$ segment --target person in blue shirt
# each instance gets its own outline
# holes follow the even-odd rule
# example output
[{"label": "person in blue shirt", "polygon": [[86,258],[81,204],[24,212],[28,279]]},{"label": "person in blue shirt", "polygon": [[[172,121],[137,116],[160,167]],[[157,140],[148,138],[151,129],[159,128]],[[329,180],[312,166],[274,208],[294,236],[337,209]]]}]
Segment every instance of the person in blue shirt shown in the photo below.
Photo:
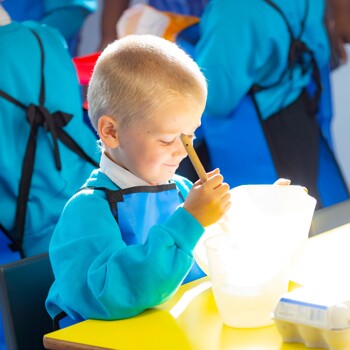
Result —
[{"label": "person in blue shirt", "polygon": [[63,38],[56,29],[31,21],[19,23],[9,19],[5,25],[0,26],[0,60],[2,66],[0,84],[0,131],[1,135],[0,160],[0,226],[2,230],[0,237],[0,263],[8,262],[13,253],[4,239],[4,231],[12,242],[11,247],[21,252],[22,257],[28,257],[48,251],[49,242],[63,206],[73,193],[80,188],[86,176],[97,166],[98,153],[93,143],[97,139],[83,120],[79,87],[75,69]]},{"label": "person in blue shirt", "polygon": [[88,89],[88,98],[90,119],[100,138],[101,153],[100,168],[94,171],[81,189],[66,204],[51,240],[49,254],[55,278],[46,302],[48,313],[61,325],[90,318],[108,320],[132,317],[167,300],[182,283],[205,275],[194,262],[193,250],[205,228],[221,219],[230,206],[229,188],[218,169],[208,172],[208,180],[204,182],[200,180],[193,184],[185,178],[174,174],[181,161],[187,156],[186,151],[180,139],[181,133],[192,137],[200,124],[207,96],[206,80],[194,61],[174,43],[152,35],[130,35],[109,45],[97,60]]},{"label": "person in blue shirt", "polygon": [[329,122],[323,110],[318,121],[317,117],[323,83],[320,71],[329,64],[329,41],[324,23],[325,1],[319,0],[297,0],[293,1],[273,0],[213,0],[208,3],[200,22],[200,37],[195,49],[195,58],[208,80],[208,98],[201,130],[208,149],[211,165],[219,168],[231,187],[246,183],[268,183],[277,177],[288,177],[295,183],[307,187],[310,194],[318,200],[318,208],[336,203],[349,198],[349,193],[329,142]]},{"label": "person in blue shirt", "polygon": [[[97,165],[98,153],[94,144],[96,138],[83,120],[79,87],[75,70],[63,38],[57,30],[33,21],[13,22],[0,3],[0,56],[1,68],[0,93],[0,264],[8,263],[23,257],[33,256],[48,251],[50,238],[65,203],[74,192],[80,188],[84,180]],[[6,349],[1,318],[0,316],[0,350]]]},{"label": "person in blue shirt", "polygon": [[36,21],[42,24],[48,25],[59,30],[61,34],[69,44],[70,53],[74,56],[76,52],[79,41],[79,32],[87,16],[97,9],[97,0],[12,0],[7,0],[3,2],[4,9],[10,14],[12,20],[20,22],[28,20]]}]

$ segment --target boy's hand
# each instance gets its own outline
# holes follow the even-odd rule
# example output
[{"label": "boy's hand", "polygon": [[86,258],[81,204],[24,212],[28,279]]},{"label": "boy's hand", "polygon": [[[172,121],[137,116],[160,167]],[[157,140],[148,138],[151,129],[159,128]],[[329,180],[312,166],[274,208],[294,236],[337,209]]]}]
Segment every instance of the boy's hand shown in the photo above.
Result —
[{"label": "boy's hand", "polygon": [[231,204],[230,200],[229,185],[223,182],[223,176],[219,173],[219,169],[216,169],[208,173],[208,180],[203,183],[200,179],[194,184],[185,201],[183,206],[192,216],[196,218],[201,225],[205,227],[215,223],[222,218],[229,208]]},{"label": "boy's hand", "polygon": [[282,178],[280,178],[273,184],[276,185],[289,185],[291,184],[291,180]]},{"label": "boy's hand", "polygon": [[[289,185],[291,184],[291,180],[282,178],[280,178],[273,184],[276,185]],[[308,189],[305,187],[303,187],[305,192],[308,193]]]}]

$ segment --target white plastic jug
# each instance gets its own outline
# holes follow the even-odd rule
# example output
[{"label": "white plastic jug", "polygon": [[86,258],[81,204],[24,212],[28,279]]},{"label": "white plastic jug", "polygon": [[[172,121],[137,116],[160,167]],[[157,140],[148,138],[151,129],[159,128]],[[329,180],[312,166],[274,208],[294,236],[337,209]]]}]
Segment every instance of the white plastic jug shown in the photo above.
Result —
[{"label": "white plastic jug", "polygon": [[316,204],[316,200],[307,194],[302,186],[251,185],[237,187],[231,190],[231,196],[232,206],[227,216],[224,224],[226,233],[214,236],[205,240],[209,271],[212,281],[214,296],[224,323],[232,327],[245,328],[254,328],[272,324],[271,312],[279,299],[288,289],[290,261],[307,238]]},{"label": "white plastic jug", "polygon": [[270,247],[274,249],[278,248],[289,254],[293,254],[296,250],[307,238],[316,204],[316,200],[312,197],[308,195],[303,187],[293,185],[289,186],[267,185],[246,185],[236,187],[231,190],[231,199],[232,205],[230,210],[227,215],[226,222],[231,237],[235,237],[241,246],[247,244],[252,248]]}]

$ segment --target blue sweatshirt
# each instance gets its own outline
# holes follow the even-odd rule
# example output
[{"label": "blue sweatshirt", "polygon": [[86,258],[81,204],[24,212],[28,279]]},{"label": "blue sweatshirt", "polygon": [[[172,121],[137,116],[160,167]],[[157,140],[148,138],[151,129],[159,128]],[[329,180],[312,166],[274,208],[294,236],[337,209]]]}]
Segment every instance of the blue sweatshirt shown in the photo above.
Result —
[{"label": "blue sweatshirt", "polygon": [[[73,117],[64,129],[88,155],[98,161],[99,155],[96,144],[96,138],[83,120],[79,85],[75,69],[67,50],[65,42],[57,30],[31,21],[21,23],[13,22],[0,28],[0,54],[1,70],[0,89],[27,106],[31,104],[38,105],[41,85],[41,54],[38,41],[31,30],[39,36],[42,42],[45,59],[44,71],[45,91],[45,106],[50,113],[60,111],[71,114]],[[47,252],[50,239],[61,212],[66,202],[81,186],[94,168],[92,165],[60,143],[59,148],[62,164],[62,170],[58,171],[54,162],[52,138],[41,126],[38,131],[36,155],[28,202],[23,245],[25,255],[30,256]],[[23,162],[30,130],[30,126],[26,116],[26,111],[0,96],[0,222],[10,233],[14,232],[15,224],[16,203]]]},{"label": "blue sweatshirt", "polygon": [[[161,225],[156,225],[151,228],[144,244],[126,245],[122,238],[121,231],[111,211],[104,191],[94,190],[84,190],[76,194],[66,205],[53,235],[49,251],[55,279],[48,296],[46,304],[49,314],[53,317],[63,311],[74,319],[103,319],[108,320],[126,318],[136,315],[167,300],[179,287],[193,264],[193,249],[205,229],[181,206]],[[119,189],[101,170],[95,170],[84,186],[104,187],[113,190]],[[175,175],[173,181],[185,198],[192,185],[191,182],[182,177]]]},{"label": "blue sweatshirt", "polygon": [[[289,33],[281,15],[269,5],[261,0],[211,0],[207,5],[200,23],[201,38],[196,47],[196,59],[208,81],[208,98],[205,112],[209,115],[220,118],[226,117],[235,109],[254,83],[264,86],[277,82],[287,65],[290,42]],[[292,80],[288,74],[276,87],[257,93],[257,100],[264,119],[295,101],[300,94],[302,89],[309,85],[311,74],[302,77],[300,69],[296,67]],[[309,9],[304,31],[301,38],[314,53],[319,67],[323,67],[329,63],[329,47],[327,33],[323,23],[325,0],[309,0]],[[305,0],[272,0],[286,16],[294,35],[298,36],[301,30],[301,24],[305,11]]]}]

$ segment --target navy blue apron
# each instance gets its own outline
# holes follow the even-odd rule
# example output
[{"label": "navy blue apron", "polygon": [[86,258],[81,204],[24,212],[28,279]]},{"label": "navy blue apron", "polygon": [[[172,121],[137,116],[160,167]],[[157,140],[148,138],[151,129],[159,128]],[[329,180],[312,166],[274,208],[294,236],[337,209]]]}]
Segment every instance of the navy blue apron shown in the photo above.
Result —
[{"label": "navy blue apron", "polygon": [[[112,190],[101,187],[88,187],[86,188],[97,190],[103,190],[106,194],[110,209],[120,229],[123,241],[128,245],[144,244],[147,239],[149,231],[154,225],[163,225],[175,211],[178,206],[183,203],[184,200],[175,183],[155,186],[140,186],[117,190]],[[54,318],[54,329],[63,328],[82,320],[72,320],[64,311]],[[205,274],[195,262],[182,283],[187,283],[191,281],[205,276]]]}]

